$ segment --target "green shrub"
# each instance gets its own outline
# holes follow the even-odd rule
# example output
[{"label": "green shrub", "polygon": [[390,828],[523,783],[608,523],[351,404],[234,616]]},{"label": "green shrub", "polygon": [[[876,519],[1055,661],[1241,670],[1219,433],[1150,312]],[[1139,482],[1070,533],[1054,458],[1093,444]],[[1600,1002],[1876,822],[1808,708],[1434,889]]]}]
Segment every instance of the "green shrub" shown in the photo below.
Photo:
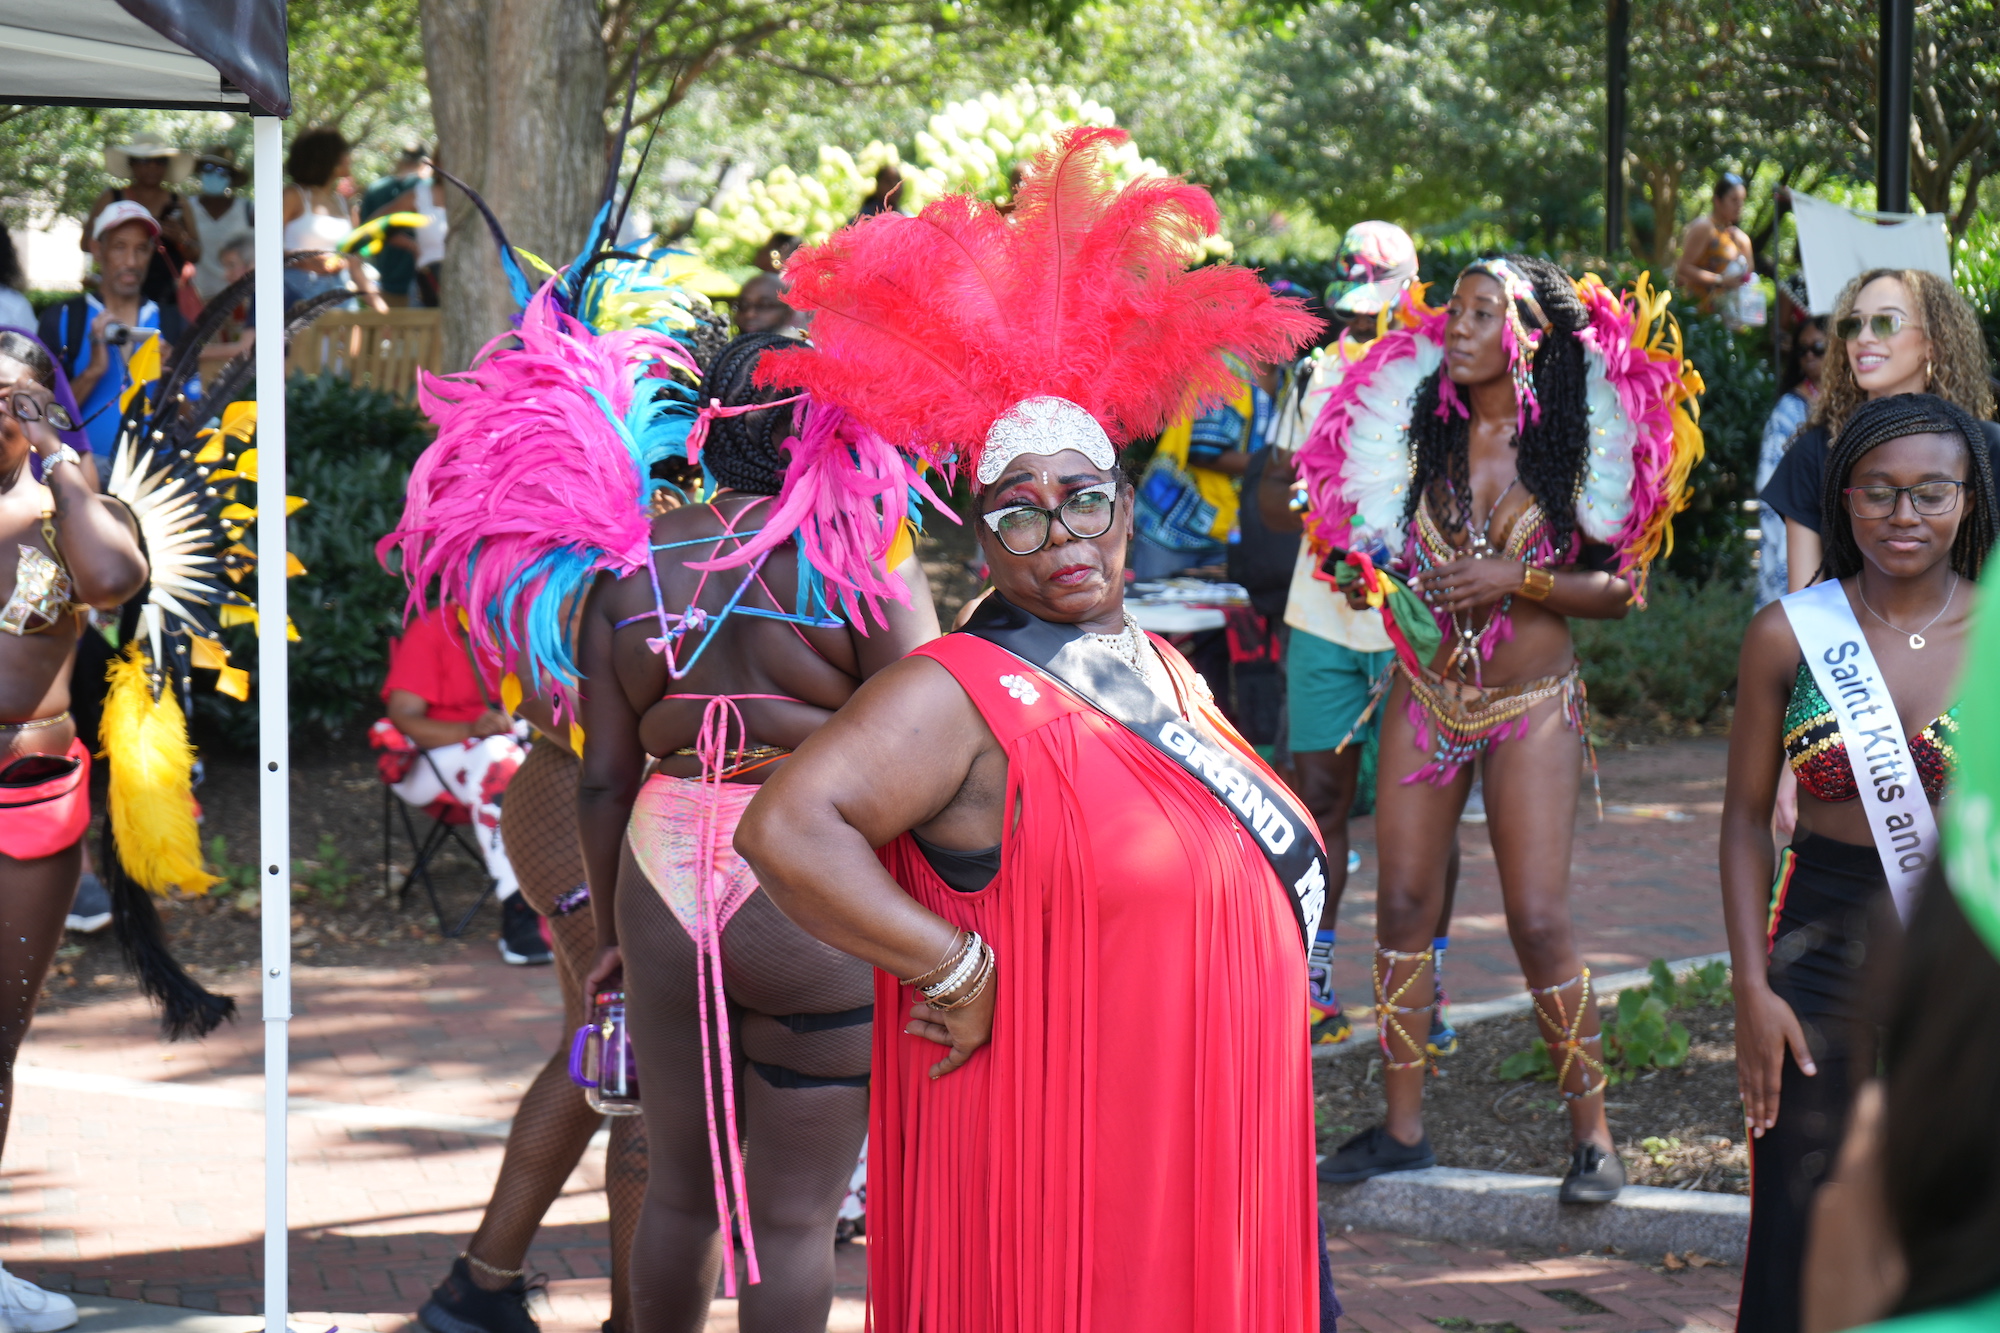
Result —
[{"label": "green shrub", "polygon": [[1959,244],[1954,266],[1954,284],[1978,312],[1991,358],[2000,366],[2000,219],[1982,212],[1976,217]]},{"label": "green shrub", "polygon": [[1622,621],[1572,620],[1571,627],[1593,709],[1607,716],[1642,722],[1704,723],[1712,718],[1734,684],[1742,638],[1754,606],[1754,595],[1734,580],[1699,583],[1658,572],[1650,582],[1645,610],[1634,608]]},{"label": "green shrub", "polygon": [[[379,689],[386,668],[388,639],[400,630],[406,588],[377,564],[373,546],[400,519],[409,470],[429,439],[421,415],[387,394],[326,376],[292,378],[287,387],[289,493],[310,501],[290,519],[290,548],[307,570],[289,582],[290,611],[300,637],[289,657],[292,734],[299,739],[337,738],[361,730],[380,713]],[[207,739],[243,749],[256,745],[256,646],[248,626],[226,631],[233,662],[249,670],[253,678],[252,707],[244,707],[205,691],[197,692],[197,716]]]},{"label": "green shrub", "polygon": [[[1702,1007],[1722,1003],[1730,998],[1728,965],[1717,960],[1676,979],[1663,959],[1656,959],[1648,966],[1653,982],[1621,992],[1612,1011],[1603,1015],[1603,1054],[1607,1086],[1627,1081],[1650,1070],[1680,1067],[1686,1059],[1691,1037],[1685,1026],[1671,1018],[1673,1009]],[[1529,1047],[1504,1059],[1495,1071],[1498,1078],[1509,1080],[1530,1078],[1552,1082],[1558,1073],[1544,1042],[1536,1041]]]}]

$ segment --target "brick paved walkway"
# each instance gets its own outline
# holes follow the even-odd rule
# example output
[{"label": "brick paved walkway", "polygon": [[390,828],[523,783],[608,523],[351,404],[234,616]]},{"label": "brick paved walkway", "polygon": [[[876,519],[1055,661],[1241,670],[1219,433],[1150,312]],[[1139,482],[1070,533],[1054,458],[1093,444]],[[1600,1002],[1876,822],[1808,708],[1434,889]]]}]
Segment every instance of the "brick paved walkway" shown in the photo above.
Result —
[{"label": "brick paved walkway", "polygon": [[[425,967],[299,969],[295,994],[293,1097],[313,1100],[292,1122],[292,1284],[301,1327],[400,1330],[476,1224],[500,1161],[504,1118],[561,1035],[553,975],[470,956]],[[123,1297],[250,1315],[261,1301],[261,1031],[253,971],[231,978],[243,1018],[201,1045],[163,1045],[142,1002],[116,999],[45,1015],[25,1045],[0,1190],[0,1262],[33,1281]],[[1350,1329],[1434,1331],[1441,1327],[1705,1330],[1732,1326],[1736,1268],[1665,1274],[1622,1258],[1518,1258],[1351,1232],[1331,1242]],[[1592,964],[1613,969],[1721,948],[1712,872],[1721,749],[1700,743],[1605,757],[1607,803],[1683,807],[1695,817],[1678,823],[1626,815],[1580,831],[1577,914]],[[605,1221],[598,1154],[591,1153],[568,1184],[528,1260],[551,1277],[550,1333],[592,1333],[605,1315]],[[1450,979],[1458,999],[1485,999],[1519,989],[1483,838],[1471,828]],[[1345,902],[1342,965],[1356,982],[1372,903],[1372,827],[1361,828],[1366,866]],[[843,1246],[833,1329],[860,1330],[864,1250]],[[734,1330],[732,1303],[722,1302],[710,1328]]]}]

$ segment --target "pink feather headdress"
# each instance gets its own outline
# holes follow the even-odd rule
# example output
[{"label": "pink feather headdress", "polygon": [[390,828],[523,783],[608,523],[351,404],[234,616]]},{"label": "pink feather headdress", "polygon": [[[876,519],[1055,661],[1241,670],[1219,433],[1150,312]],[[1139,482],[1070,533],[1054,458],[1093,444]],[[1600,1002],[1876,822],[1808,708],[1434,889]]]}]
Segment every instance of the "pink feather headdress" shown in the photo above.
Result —
[{"label": "pink feather headdress", "polygon": [[1142,179],[1117,187],[1107,153],[1128,138],[1121,130],[1085,127],[1064,131],[1028,170],[1011,215],[964,195],[939,200],[914,217],[880,213],[794,254],[786,266],[789,304],[813,313],[813,346],[768,354],[757,373],[759,383],[803,388],[817,404],[839,408],[892,445],[942,466],[977,466],[997,423],[1023,421],[1016,409],[1052,398],[1082,410],[1107,446],[1158,432],[1185,414],[1239,390],[1228,357],[1250,365],[1284,361],[1320,327],[1298,301],[1274,296],[1252,271],[1232,265],[1186,267],[1219,220],[1207,191],[1173,178]]}]

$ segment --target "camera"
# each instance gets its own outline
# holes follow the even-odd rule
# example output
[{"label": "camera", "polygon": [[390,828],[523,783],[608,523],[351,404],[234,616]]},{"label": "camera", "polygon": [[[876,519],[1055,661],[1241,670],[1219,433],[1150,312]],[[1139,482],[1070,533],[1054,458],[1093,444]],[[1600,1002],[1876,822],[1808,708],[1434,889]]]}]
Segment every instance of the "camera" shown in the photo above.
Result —
[{"label": "camera", "polygon": [[104,341],[107,346],[128,346],[133,342],[138,331],[125,324],[114,322],[106,325],[104,331]]}]

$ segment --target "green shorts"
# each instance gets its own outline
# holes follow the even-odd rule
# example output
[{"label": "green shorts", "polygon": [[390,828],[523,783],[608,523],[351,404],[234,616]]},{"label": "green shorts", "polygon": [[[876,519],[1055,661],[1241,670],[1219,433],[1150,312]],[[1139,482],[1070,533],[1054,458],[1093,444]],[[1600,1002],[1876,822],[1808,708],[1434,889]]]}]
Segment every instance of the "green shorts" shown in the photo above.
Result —
[{"label": "green shorts", "polygon": [[[1394,651],[1361,652],[1336,644],[1292,626],[1285,653],[1290,748],[1295,752],[1333,750],[1347,737],[1367,705],[1373,685],[1392,665]],[[1379,709],[1355,740],[1359,744],[1379,722]]]}]

